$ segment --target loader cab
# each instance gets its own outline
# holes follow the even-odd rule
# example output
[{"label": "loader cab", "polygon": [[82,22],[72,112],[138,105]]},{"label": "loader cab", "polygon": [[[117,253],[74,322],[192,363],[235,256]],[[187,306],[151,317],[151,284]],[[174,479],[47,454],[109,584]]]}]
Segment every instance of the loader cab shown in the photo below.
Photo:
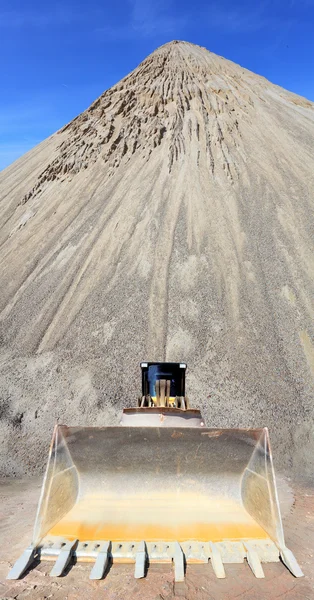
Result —
[{"label": "loader cab", "polygon": [[123,426],[134,427],[204,427],[204,421],[199,409],[190,408],[189,400],[185,393],[185,376],[187,365],[184,363],[140,362],[142,374],[142,394],[138,399],[137,406],[132,408],[124,408],[120,423]]},{"label": "loader cab", "polygon": [[186,363],[159,363],[141,362],[142,376],[142,398],[148,399],[148,405],[150,405],[150,400],[153,406],[175,406],[178,399],[185,399],[185,379]]},{"label": "loader cab", "polygon": [[185,397],[185,379],[186,363],[162,363],[158,362],[154,363],[142,362],[140,366],[142,370],[142,396],[150,395],[152,397],[156,397],[156,382],[162,380],[170,381],[170,397]]}]

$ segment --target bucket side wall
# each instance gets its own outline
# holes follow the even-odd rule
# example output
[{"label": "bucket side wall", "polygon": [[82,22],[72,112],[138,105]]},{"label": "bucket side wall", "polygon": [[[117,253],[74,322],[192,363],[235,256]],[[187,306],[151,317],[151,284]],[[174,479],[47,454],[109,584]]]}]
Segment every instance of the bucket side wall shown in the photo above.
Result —
[{"label": "bucket side wall", "polygon": [[60,521],[71,509],[74,505],[78,495],[79,485],[77,469],[74,465],[60,426],[56,426],[54,431],[49,453],[48,462],[41,493],[34,527],[33,540],[34,545],[38,545],[42,539],[54,525]]},{"label": "bucket side wall", "polygon": [[270,446],[268,429],[265,428],[252,454],[251,458],[243,475],[241,489],[243,503],[246,510],[280,547],[284,547],[284,537],[275,477]]}]

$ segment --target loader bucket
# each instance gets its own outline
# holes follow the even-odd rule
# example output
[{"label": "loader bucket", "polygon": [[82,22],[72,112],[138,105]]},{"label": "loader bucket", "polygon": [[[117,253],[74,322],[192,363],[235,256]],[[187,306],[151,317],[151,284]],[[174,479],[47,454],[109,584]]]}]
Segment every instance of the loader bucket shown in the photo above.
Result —
[{"label": "loader bucket", "polygon": [[103,554],[101,573],[109,554],[116,560],[135,562],[138,576],[143,576],[144,561],[175,561],[177,580],[181,580],[185,562],[208,562],[209,558],[218,577],[224,577],[223,562],[242,562],[246,558],[256,576],[264,576],[260,562],[279,561],[279,554],[295,576],[302,574],[292,554],[285,546],[267,429],[227,429],[156,427],[112,427],[90,428],[58,426],[55,429],[34,529],[32,548],[40,549],[41,556],[51,558],[59,556],[55,573],[64,567],[71,554],[76,554],[78,560],[97,561],[97,550]]}]

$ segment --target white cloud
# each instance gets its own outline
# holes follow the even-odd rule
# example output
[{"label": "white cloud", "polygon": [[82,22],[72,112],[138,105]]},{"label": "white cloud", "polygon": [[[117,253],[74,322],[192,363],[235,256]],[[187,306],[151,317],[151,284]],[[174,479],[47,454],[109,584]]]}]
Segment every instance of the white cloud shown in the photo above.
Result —
[{"label": "white cloud", "polygon": [[159,35],[173,35],[176,37],[181,30],[183,30],[188,23],[188,16],[186,12],[176,13],[173,9],[172,2],[163,0],[128,0],[128,4],[130,9],[126,23],[122,25],[118,24],[110,24],[103,27],[98,27],[96,31],[106,36],[108,41],[124,41],[142,38],[147,38]]},{"label": "white cloud", "polygon": [[145,37],[157,33],[167,33],[165,34],[176,32],[185,25],[187,21],[185,16],[177,14],[172,10],[172,3],[161,0],[130,0],[131,8],[131,27],[136,31]]}]

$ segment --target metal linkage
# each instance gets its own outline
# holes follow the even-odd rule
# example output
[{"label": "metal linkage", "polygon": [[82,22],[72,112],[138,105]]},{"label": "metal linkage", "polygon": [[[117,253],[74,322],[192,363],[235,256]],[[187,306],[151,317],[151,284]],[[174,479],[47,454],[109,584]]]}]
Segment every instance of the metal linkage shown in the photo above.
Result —
[{"label": "metal linkage", "polygon": [[208,563],[211,554],[210,549],[209,543],[202,543],[193,541],[191,542],[184,542],[181,544],[185,557],[187,563]]},{"label": "metal linkage", "polygon": [[81,542],[77,540],[71,541],[61,538],[43,539],[42,545],[37,548],[33,546],[28,547],[12,568],[7,577],[9,579],[18,579],[32,563],[36,557],[49,560],[56,559],[55,565],[49,575],[61,577],[73,556],[78,561],[95,561],[90,574],[90,579],[103,579],[109,560],[114,562],[125,561],[135,564],[134,577],[137,579],[145,577],[147,563],[161,562],[174,564],[175,583],[184,581],[185,564],[201,563],[206,564],[210,563],[217,578],[225,578],[224,564],[233,563],[242,563],[246,560],[254,575],[258,578],[264,578],[262,563],[282,561],[295,577],[301,577],[303,574],[292,552],[285,547],[280,549],[271,539],[261,540],[252,540],[240,542],[227,541],[223,542],[162,542],[131,542],[89,541]]}]

